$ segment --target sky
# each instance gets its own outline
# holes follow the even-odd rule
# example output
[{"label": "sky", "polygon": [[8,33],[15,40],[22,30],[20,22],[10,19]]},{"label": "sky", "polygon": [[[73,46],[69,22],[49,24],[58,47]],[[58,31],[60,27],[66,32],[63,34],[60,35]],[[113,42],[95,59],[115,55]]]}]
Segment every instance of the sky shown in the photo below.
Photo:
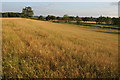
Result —
[{"label": "sky", "polygon": [[[114,2],[118,2],[120,0],[21,0],[21,2]],[[19,0],[1,0],[1,2],[20,2]]]},{"label": "sky", "polygon": [[[112,0],[108,0],[112,2],[107,2],[108,1],[106,0],[106,2],[70,2],[71,1],[73,0],[69,0],[69,2],[39,2],[35,2],[38,0],[36,0],[33,2],[14,2],[15,0],[7,0],[8,2],[2,2],[2,12],[20,12],[22,11],[22,7],[23,8],[26,6],[31,6],[34,12],[34,15],[37,16],[44,15],[42,16],[52,15],[59,16],[63,16],[65,14],[72,16],[81,16],[81,17],[85,16],[89,16],[98,17],[102,15],[103,16],[117,17],[118,15],[118,3]],[[44,0],[46,1],[48,0]],[[8,1],[12,1],[10,2]]]}]

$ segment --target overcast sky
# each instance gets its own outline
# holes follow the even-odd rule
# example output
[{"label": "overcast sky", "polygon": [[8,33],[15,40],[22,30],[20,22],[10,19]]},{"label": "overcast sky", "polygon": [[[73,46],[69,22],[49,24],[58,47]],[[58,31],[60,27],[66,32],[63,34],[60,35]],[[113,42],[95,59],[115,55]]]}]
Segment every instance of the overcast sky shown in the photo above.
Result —
[{"label": "overcast sky", "polygon": [[[118,6],[117,4],[119,3],[115,2],[116,1],[118,0],[109,0],[110,1],[112,2],[35,2],[36,1],[32,2],[2,2],[2,12],[20,12],[22,11],[22,7],[23,8],[26,6],[30,6],[32,7],[34,11],[34,15],[37,16],[42,15],[44,16],[49,15],[64,16],[62,15],[67,14],[73,16],[90,16],[97,17],[102,15],[105,16],[117,17],[118,15]],[[5,0],[8,1],[16,1],[14,0]],[[48,1],[50,0],[46,0],[44,1]],[[109,1],[107,0],[105,0],[103,1]],[[72,0],[68,0],[70,1],[72,1]],[[24,1],[26,0],[22,0]],[[37,1],[39,0],[35,0]],[[67,0],[65,0],[67,1],[69,1]],[[85,0],[87,1],[89,0]],[[113,2],[111,1],[115,1]]]},{"label": "overcast sky", "polygon": [[120,0],[0,0],[3,2],[21,2],[19,1],[24,2],[118,2]]}]

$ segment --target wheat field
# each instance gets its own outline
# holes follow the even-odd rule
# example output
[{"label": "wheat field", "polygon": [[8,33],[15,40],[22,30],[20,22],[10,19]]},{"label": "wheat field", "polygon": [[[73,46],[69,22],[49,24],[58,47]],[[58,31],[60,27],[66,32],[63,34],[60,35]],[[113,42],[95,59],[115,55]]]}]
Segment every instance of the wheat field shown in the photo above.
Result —
[{"label": "wheat field", "polygon": [[78,25],[69,24],[55,23],[50,22],[46,21],[41,21],[29,19],[21,18],[6,18],[2,19],[2,46],[3,74],[3,78],[107,78],[118,77],[118,34],[114,34],[118,30],[106,29],[90,28]]}]

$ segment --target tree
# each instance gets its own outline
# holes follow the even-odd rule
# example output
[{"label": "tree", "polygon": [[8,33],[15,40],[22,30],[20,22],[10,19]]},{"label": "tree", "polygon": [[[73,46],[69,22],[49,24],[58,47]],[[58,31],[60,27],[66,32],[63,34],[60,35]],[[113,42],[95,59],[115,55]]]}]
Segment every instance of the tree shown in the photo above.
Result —
[{"label": "tree", "polygon": [[100,24],[104,24],[102,23],[107,24],[112,24],[112,19],[109,17],[104,17],[100,16],[100,17],[96,19],[96,23]]},{"label": "tree", "polygon": [[55,20],[56,18],[56,17],[52,15],[48,15],[46,18],[46,20]]},{"label": "tree", "polygon": [[21,17],[22,15],[22,13],[10,12],[4,12],[6,13],[1,13],[2,15],[2,17]]},{"label": "tree", "polygon": [[2,17],[8,17],[8,13],[2,13]]},{"label": "tree", "polygon": [[55,20],[56,18],[56,17],[52,15],[53,16],[50,16],[51,21],[52,20]]},{"label": "tree", "polygon": [[62,20],[62,18],[58,16],[55,18],[58,20]]},{"label": "tree", "polygon": [[2,13],[0,13],[0,19],[2,17]]},{"label": "tree", "polygon": [[112,24],[115,25],[119,25],[120,27],[120,17],[118,18],[114,18],[116,17],[112,18]]},{"label": "tree", "polygon": [[49,14],[46,18],[47,21],[50,20],[50,16]]},{"label": "tree", "polygon": [[112,23],[112,19],[109,17],[108,16],[105,20],[106,25],[107,24],[111,24]]},{"label": "tree", "polygon": [[100,17],[96,19],[96,23],[101,24],[104,22],[105,22],[106,18],[101,16]]},{"label": "tree", "polygon": [[33,11],[31,7],[25,7],[24,9],[23,7],[22,14],[23,12],[23,17],[32,17],[34,15]]},{"label": "tree", "polygon": [[44,20],[44,17],[42,15],[38,17],[38,19],[43,20]]},{"label": "tree", "polygon": [[80,20],[81,21],[83,20],[78,16],[76,16],[75,19],[77,24],[80,24]]},{"label": "tree", "polygon": [[73,16],[69,16],[69,20],[71,21],[75,21],[75,17]]},{"label": "tree", "polygon": [[65,20],[65,22],[69,22],[69,17],[66,13],[63,17],[63,20]]},{"label": "tree", "polygon": [[86,21],[90,21],[93,20],[89,17],[84,17],[81,19],[85,22]]},{"label": "tree", "polygon": [[95,18],[91,16],[90,19],[90,21],[96,21],[96,18]]}]

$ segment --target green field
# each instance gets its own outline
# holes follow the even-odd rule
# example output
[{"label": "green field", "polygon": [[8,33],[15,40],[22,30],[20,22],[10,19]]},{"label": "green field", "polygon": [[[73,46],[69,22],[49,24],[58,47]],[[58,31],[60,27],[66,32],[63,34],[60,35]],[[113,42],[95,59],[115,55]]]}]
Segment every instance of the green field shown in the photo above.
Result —
[{"label": "green field", "polygon": [[[120,30],[120,26],[109,24],[97,24],[94,22],[89,23],[85,22],[82,22],[76,23],[76,21],[70,21],[66,23],[69,24],[74,24],[82,26],[88,27],[92,28],[90,27],[94,28],[92,27],[96,28],[109,29],[113,29]],[[57,20],[59,21],[53,21],[51,22],[58,23],[65,23],[64,19],[63,21],[61,20],[62,21]],[[90,21],[89,20],[89,22],[90,22]]]},{"label": "green field", "polygon": [[3,19],[2,20],[2,26],[3,32],[2,30],[3,40],[2,50],[3,62],[3,78],[105,78],[118,77],[118,34],[118,30],[97,28],[93,28],[87,27],[80,25],[69,24],[55,23],[44,21],[33,20],[29,19],[19,18],[5,18]]}]

